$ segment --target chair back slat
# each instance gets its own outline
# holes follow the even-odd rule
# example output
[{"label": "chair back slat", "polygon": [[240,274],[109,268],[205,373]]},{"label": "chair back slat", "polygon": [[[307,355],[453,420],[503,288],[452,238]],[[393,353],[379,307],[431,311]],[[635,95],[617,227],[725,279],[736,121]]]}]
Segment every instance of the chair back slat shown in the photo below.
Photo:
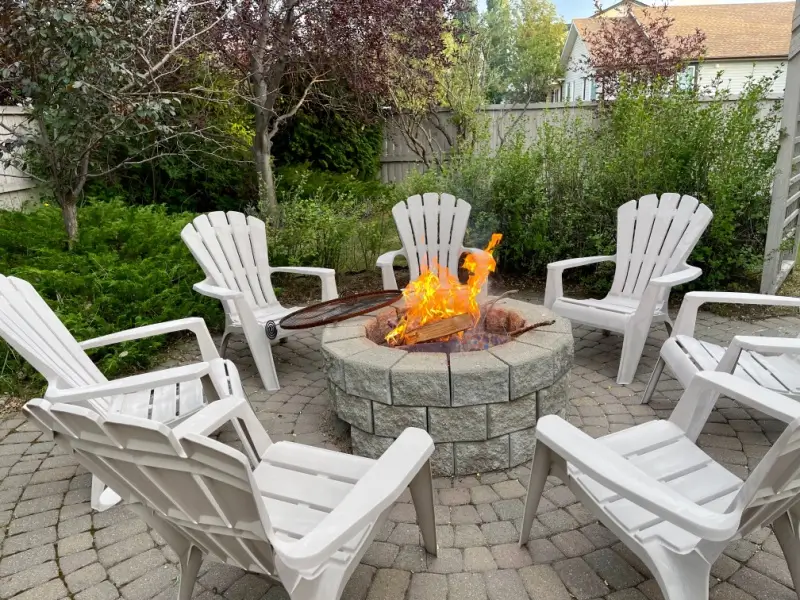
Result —
[{"label": "chair back slat", "polygon": [[160,423],[119,415],[104,417],[84,408],[36,401],[26,408],[37,420],[50,423],[55,431],[75,452],[80,462],[108,482],[119,495],[141,503],[154,511],[202,549],[223,561],[246,569],[274,574],[274,561],[268,537],[271,525],[246,458],[240,452],[203,436],[190,434],[178,440],[170,429]]},{"label": "chair back slat", "polygon": [[458,266],[471,208],[468,203],[449,194],[428,193],[409,197],[406,201],[397,203],[393,208],[392,212],[401,242],[408,255],[410,277],[413,281],[424,271],[441,266],[446,267],[451,275],[457,276]]},{"label": "chair back slat", "polygon": [[617,266],[610,294],[640,299],[652,278],[672,273],[681,268],[693,250],[712,218],[711,210],[692,197],[675,194],[663,194],[660,199],[655,195],[649,195],[622,205],[618,210],[617,251]]},{"label": "chair back slat", "polygon": [[[58,383],[61,387],[76,387],[106,382],[107,380],[45,301],[28,282],[17,278],[0,275],[0,336],[52,384]],[[107,410],[109,402],[101,399],[92,403],[98,410]]]},{"label": "chair back slat", "polygon": [[[247,301],[255,308],[277,303],[271,281],[268,257],[265,224],[261,220],[233,211],[226,212],[216,211],[196,218],[182,230],[181,236],[209,280],[219,287],[243,292]],[[232,302],[225,300],[224,305],[229,314],[236,315],[236,309]]]},{"label": "chair back slat", "polygon": [[732,506],[732,510],[741,510],[743,514],[740,530],[741,535],[746,535],[756,529],[766,525],[800,500],[800,417],[788,425],[784,431],[752,472],[742,487]]}]

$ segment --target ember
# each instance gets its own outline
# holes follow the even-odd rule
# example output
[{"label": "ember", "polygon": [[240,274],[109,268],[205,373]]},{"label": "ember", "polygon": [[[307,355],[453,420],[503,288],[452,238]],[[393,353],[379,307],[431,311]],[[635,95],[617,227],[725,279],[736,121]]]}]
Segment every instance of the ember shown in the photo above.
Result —
[{"label": "ember", "polygon": [[[456,276],[450,273],[446,267],[434,265],[434,268],[425,270],[417,279],[409,283],[403,291],[406,313],[399,323],[385,338],[389,345],[394,346],[409,344],[409,332],[431,323],[462,314],[468,314],[472,317],[473,327],[478,323],[481,313],[477,298],[490,273],[495,270],[496,262],[492,253],[502,238],[502,234],[494,233],[484,253],[470,253],[465,257],[464,266],[470,275],[466,284],[461,284]],[[437,341],[446,342],[454,336],[448,336]],[[457,334],[460,338],[464,334]]]}]

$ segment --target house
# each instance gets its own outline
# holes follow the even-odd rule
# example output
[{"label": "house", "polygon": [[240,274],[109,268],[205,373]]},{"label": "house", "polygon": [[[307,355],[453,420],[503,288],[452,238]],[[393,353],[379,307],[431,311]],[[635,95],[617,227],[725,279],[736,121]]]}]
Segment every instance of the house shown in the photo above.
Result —
[{"label": "house", "polygon": [[[757,78],[773,74],[779,68],[783,74],[775,81],[772,92],[782,95],[785,85],[785,64],[788,55],[794,6],[794,2],[762,2],[762,3],[671,5],[665,10],[672,21],[670,32],[676,35],[689,35],[698,28],[705,33],[705,56],[698,63],[689,65],[683,75],[686,80],[702,87],[711,83],[720,72],[723,84],[735,95],[742,90],[748,78],[753,76]],[[551,90],[549,101],[590,101],[596,99],[597,87],[585,61],[591,50],[586,41],[587,33],[600,28],[599,14],[591,18],[573,19],[561,57],[564,76]],[[629,12],[621,2],[601,12],[603,18],[625,19],[633,27],[640,27],[640,23],[645,17],[645,5],[634,1]]]}]

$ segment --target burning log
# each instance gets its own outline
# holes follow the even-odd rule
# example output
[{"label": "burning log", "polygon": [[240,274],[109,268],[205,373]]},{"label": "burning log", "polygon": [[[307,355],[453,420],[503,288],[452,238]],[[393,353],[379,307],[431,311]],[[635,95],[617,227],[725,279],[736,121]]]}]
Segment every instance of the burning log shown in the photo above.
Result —
[{"label": "burning log", "polygon": [[516,337],[524,333],[540,327],[547,326],[554,324],[556,320],[548,320],[524,326],[509,333],[509,337]]},{"label": "burning log", "polygon": [[449,336],[471,328],[473,325],[473,320],[470,314],[465,313],[427,324],[413,330],[405,332],[405,344],[415,344]]}]

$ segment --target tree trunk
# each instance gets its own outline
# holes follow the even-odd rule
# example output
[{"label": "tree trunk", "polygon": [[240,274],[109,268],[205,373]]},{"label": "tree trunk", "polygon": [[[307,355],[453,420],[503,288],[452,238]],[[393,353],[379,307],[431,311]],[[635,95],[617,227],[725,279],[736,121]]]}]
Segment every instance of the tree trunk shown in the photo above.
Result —
[{"label": "tree trunk", "polygon": [[62,199],[61,204],[63,222],[68,236],[68,245],[71,248],[77,239],[78,233],[77,208],[77,199],[69,194],[68,196]]},{"label": "tree trunk", "polygon": [[256,150],[256,155],[257,169],[259,181],[259,209],[262,214],[276,220],[278,216],[278,208],[271,152],[271,143],[266,141],[267,148],[262,147]]}]

